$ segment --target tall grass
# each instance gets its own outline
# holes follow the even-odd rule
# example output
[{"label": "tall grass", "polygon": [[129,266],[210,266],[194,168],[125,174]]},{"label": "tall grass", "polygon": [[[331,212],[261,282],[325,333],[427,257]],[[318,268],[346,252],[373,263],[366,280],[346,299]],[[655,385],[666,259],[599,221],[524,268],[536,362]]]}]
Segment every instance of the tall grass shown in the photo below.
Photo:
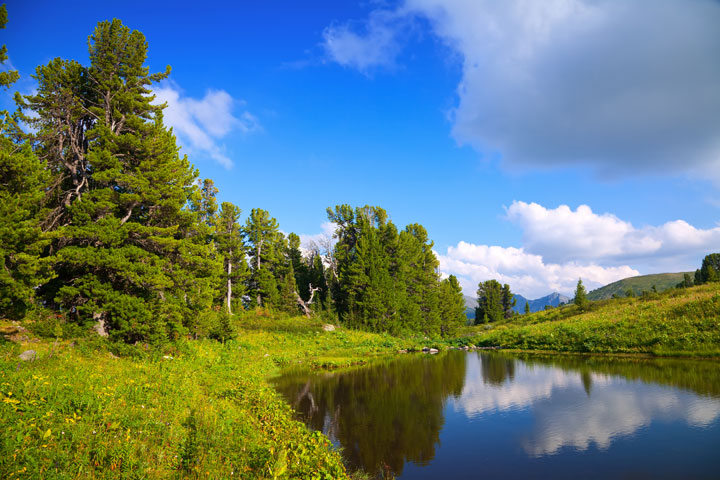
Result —
[{"label": "tall grass", "polygon": [[[378,354],[392,352],[409,344],[393,337],[341,330],[324,332],[319,323],[298,318],[283,319],[248,316],[237,320],[238,339],[222,343],[210,340],[182,341],[154,350],[136,346],[117,359],[118,348],[95,338],[56,341],[31,339],[22,345],[6,342],[0,346],[0,478],[96,478],[303,478],[316,479],[347,478],[340,456],[321,433],[313,433],[292,418],[292,412],[266,381],[283,366],[296,365],[340,367],[366,362]],[[21,363],[15,356],[26,347],[38,350],[38,361]]]}]

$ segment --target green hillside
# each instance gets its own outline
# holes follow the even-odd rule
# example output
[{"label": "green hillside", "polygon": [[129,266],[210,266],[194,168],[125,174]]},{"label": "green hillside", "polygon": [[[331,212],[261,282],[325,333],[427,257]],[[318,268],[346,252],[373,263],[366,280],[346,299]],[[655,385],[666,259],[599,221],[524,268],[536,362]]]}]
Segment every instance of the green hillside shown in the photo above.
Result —
[{"label": "green hillside", "polygon": [[464,333],[469,336],[462,341],[477,345],[527,350],[606,353],[639,353],[663,355],[720,356],[720,290],[717,283],[683,289],[671,289],[659,294],[652,293],[641,297],[612,299],[591,302],[584,311],[574,304],[541,312],[518,316],[499,324],[468,328]]},{"label": "green hillside", "polygon": [[693,272],[680,272],[678,273],[667,273],[646,275],[626,278],[589,292],[587,296],[588,300],[599,300],[612,298],[613,295],[626,296],[627,289],[632,289],[635,295],[641,295],[643,291],[651,292],[654,285],[658,293],[673,287],[674,287],[683,280],[684,273],[688,273],[693,277]]}]

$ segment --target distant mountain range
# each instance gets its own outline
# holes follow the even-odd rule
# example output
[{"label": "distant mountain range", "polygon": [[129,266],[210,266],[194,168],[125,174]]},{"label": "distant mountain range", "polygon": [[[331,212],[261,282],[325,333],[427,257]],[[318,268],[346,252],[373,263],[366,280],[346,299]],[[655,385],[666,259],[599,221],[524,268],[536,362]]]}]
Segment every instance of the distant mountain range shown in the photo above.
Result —
[{"label": "distant mountain range", "polygon": [[555,292],[546,296],[533,300],[529,300],[520,295],[515,295],[516,305],[513,310],[519,313],[524,313],[525,302],[529,302],[530,311],[533,312],[544,310],[546,306],[556,307],[562,303],[569,303],[570,298],[559,293]]},{"label": "distant mountain range", "polygon": [[693,278],[695,272],[681,272],[677,273],[667,273],[646,275],[626,278],[612,283],[592,291],[588,293],[587,298],[591,300],[598,300],[611,298],[615,294],[621,296],[626,296],[627,289],[632,289],[635,295],[641,295],[643,291],[652,291],[653,285],[659,293],[660,292],[674,287],[679,283],[683,281],[684,274],[687,273]]},{"label": "distant mountain range", "polygon": [[[524,313],[525,303],[529,301],[530,312],[536,312],[542,310],[547,306],[557,307],[560,303],[567,303],[570,299],[566,296],[555,292],[546,296],[532,300],[527,299],[521,295],[514,295],[516,302],[516,306],[512,309],[519,313]],[[466,316],[471,319],[475,319],[475,309],[477,305],[476,298],[465,295]]]}]

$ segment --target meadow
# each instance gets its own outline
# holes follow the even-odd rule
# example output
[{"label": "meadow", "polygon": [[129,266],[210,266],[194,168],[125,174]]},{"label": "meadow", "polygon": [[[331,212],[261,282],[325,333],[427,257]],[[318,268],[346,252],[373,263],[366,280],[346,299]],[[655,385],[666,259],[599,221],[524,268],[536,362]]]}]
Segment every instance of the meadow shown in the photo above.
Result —
[{"label": "meadow", "polygon": [[[515,317],[495,325],[464,327],[455,339],[403,338],[339,328],[325,332],[322,321],[271,314],[258,309],[232,317],[233,340],[183,339],[161,345],[114,343],[51,315],[22,323],[0,320],[0,388],[0,478],[106,479],[213,478],[363,478],[363,472],[347,472],[340,454],[321,433],[313,433],[293,418],[292,411],[268,382],[287,368],[332,369],[363,365],[404,351],[417,352],[424,347],[448,348],[468,345],[530,351],[708,357],[720,357],[720,293],[714,284],[637,297],[591,302],[583,312],[575,304]],[[35,361],[21,361],[17,356],[28,349],[36,350]]]},{"label": "meadow", "polygon": [[[320,322],[303,318],[269,317],[252,313],[236,317],[237,339],[223,343],[211,340],[183,340],[160,347],[112,345],[94,336],[64,339],[61,328],[37,324],[35,329],[59,333],[54,339],[39,337],[30,330],[21,334],[19,342],[1,341],[0,360],[0,478],[100,479],[105,478],[296,478],[321,479],[348,478],[340,456],[323,434],[310,432],[302,423],[293,420],[290,408],[269,385],[267,380],[292,364],[312,368],[336,368],[362,364],[402,348],[413,348],[412,341],[381,335],[338,329],[327,333]],[[37,351],[36,361],[21,362],[16,356],[28,348]],[[6,322],[3,326],[7,332],[13,326]]]}]

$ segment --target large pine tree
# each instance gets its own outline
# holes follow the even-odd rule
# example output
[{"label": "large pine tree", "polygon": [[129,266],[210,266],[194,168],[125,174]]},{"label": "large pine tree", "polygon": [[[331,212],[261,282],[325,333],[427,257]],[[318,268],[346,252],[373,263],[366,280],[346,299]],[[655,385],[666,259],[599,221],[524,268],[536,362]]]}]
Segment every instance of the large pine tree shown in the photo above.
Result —
[{"label": "large pine tree", "polygon": [[72,318],[80,322],[95,319],[115,337],[128,341],[155,340],[186,333],[197,311],[209,307],[209,290],[218,268],[205,232],[199,228],[199,214],[189,207],[198,196],[197,173],[185,157],[180,157],[174,135],[163,125],[162,106],[154,105],[150,85],[169,76],[169,71],[151,75],[145,65],[147,46],[144,36],[114,20],[99,23],[89,41],[90,67],[85,67],[76,62],[57,59],[37,69],[38,92],[26,98],[26,105],[37,117],[28,120],[37,132],[38,153],[48,164],[54,178],[49,192],[51,210],[42,225],[52,238],[49,258],[57,274],[56,279],[43,286],[42,292],[48,301],[55,302]]}]

